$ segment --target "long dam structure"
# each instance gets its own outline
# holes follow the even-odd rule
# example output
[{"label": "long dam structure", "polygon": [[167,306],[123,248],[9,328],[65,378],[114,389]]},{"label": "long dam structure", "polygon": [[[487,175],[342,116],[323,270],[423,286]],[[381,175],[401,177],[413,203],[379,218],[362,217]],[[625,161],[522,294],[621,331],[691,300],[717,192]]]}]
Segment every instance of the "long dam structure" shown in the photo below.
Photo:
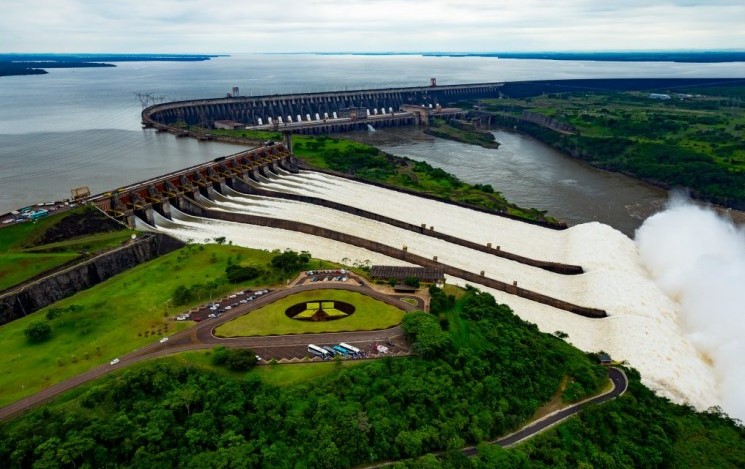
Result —
[{"label": "long dam structure", "polygon": [[[462,110],[446,109],[447,104],[469,99],[497,97],[504,83],[494,83],[438,85],[433,78],[430,86],[308,93],[256,96],[232,96],[221,98],[180,101],[158,104],[145,108],[142,113],[143,126],[176,133],[183,136],[189,135],[185,128],[191,126],[210,129],[224,121],[237,126],[261,128],[266,127],[298,133],[330,133],[336,130],[350,130],[374,122],[376,126],[383,127],[426,123],[423,110],[431,110],[447,116],[462,115]],[[210,138],[202,135],[191,135],[200,138]]]},{"label": "long dam structure", "polygon": [[311,235],[357,247],[408,263],[419,265],[441,265],[449,275],[491,287],[498,290],[590,318],[602,318],[608,314],[603,310],[580,305],[519,286],[517,281],[508,282],[489,277],[484,270],[478,273],[439,261],[436,256],[430,258],[390,244],[398,240],[379,241],[341,231],[322,221],[313,223],[257,214],[243,214],[211,209],[209,204],[234,194],[272,199],[275,191],[280,199],[295,200],[309,206],[325,206],[329,209],[358,217],[479,252],[507,262],[523,265],[528,269],[536,269],[560,276],[582,274],[582,266],[535,259],[511,253],[489,244],[485,246],[451,235],[444,236],[425,226],[417,226],[340,203],[322,202],[320,198],[296,197],[276,191],[261,189],[261,184],[282,178],[282,174],[296,174],[300,172],[296,159],[282,143],[271,142],[264,146],[224,157],[159,177],[139,182],[117,190],[91,197],[89,201],[108,214],[134,228],[139,220],[151,227],[156,227],[160,218],[170,220],[174,211],[198,217],[273,228]]}]

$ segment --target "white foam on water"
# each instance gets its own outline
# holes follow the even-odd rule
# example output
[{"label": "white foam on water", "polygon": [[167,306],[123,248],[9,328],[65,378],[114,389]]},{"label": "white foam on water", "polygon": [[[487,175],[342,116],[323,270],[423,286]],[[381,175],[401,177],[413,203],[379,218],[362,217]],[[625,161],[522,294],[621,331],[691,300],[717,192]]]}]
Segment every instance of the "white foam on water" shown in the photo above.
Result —
[{"label": "white foam on water", "polygon": [[731,220],[718,215],[713,210],[695,205],[678,194],[670,202],[667,209],[647,219],[637,231],[636,237],[641,259],[661,289],[680,304],[676,319],[686,337],[690,339],[697,351],[711,361],[717,381],[718,398],[724,410],[734,417],[745,420],[745,323],[745,303],[742,298],[742,290],[745,285],[745,230],[734,225]]},{"label": "white foam on water", "polygon": [[286,230],[197,217],[185,214],[172,207],[173,221],[156,214],[155,220],[158,230],[183,241],[201,242],[209,242],[217,237],[224,237],[235,245],[271,251],[277,249],[292,249],[296,251],[308,251],[315,257],[349,265],[357,263],[367,263],[393,265],[411,265],[367,250],[316,236]]},{"label": "white foam on water", "polygon": [[[418,225],[424,223],[440,231],[483,244],[489,242],[506,250],[531,258],[582,265],[587,273],[577,276],[562,276],[479,252],[419,234],[330,209],[292,201],[237,195],[231,192],[213,203],[219,209],[296,220],[344,232],[399,248],[405,244],[410,251],[427,257],[438,256],[438,260],[477,273],[483,269],[489,277],[509,282],[517,280],[519,286],[585,306],[605,309],[610,315],[604,319],[589,319],[509,294],[479,286],[513,308],[518,315],[550,333],[560,330],[567,333],[571,342],[585,351],[607,351],[614,359],[627,361],[641,372],[645,384],[677,402],[687,402],[701,409],[721,402],[714,371],[679,326],[680,303],[663,292],[640,263],[636,245],[628,237],[608,226],[598,223],[587,223],[562,231],[552,230],[480,212],[318,173],[304,172],[298,175],[283,176],[261,185],[324,198]],[[199,242],[204,239],[224,236],[235,244],[262,249],[280,249],[309,250],[314,256],[339,262],[343,259],[368,260],[373,264],[402,265],[400,261],[338,242],[296,232],[186,216],[175,213],[175,227],[156,219],[157,227],[182,239],[191,238]]]}]

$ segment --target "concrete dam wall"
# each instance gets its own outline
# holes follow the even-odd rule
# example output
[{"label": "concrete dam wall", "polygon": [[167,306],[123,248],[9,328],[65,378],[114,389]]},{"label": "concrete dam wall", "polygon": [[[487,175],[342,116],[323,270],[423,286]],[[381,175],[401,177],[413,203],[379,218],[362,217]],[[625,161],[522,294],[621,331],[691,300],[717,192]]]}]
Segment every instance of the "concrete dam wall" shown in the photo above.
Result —
[{"label": "concrete dam wall", "polygon": [[264,124],[269,117],[275,118],[291,116],[293,120],[299,115],[305,121],[307,116],[316,121],[316,113],[322,118],[327,113],[329,117],[343,109],[358,108],[371,110],[399,111],[402,105],[430,106],[443,105],[465,99],[498,97],[502,83],[475,84],[398,88],[295,94],[246,97],[234,97],[181,101],[159,104],[146,108],[142,113],[143,123],[148,124],[172,125],[178,123],[208,127],[216,120],[229,120],[249,125],[257,125],[260,118]]}]

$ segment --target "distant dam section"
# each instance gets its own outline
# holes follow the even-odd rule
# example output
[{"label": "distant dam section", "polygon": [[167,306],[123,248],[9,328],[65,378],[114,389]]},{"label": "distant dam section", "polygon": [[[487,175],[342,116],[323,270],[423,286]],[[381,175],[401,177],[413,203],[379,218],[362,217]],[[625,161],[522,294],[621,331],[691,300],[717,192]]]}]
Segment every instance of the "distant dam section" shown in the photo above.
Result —
[{"label": "distant dam section", "polygon": [[723,80],[716,78],[626,78],[622,79],[580,79],[503,82],[439,85],[432,78],[429,86],[354,90],[253,96],[240,96],[236,87],[233,94],[220,98],[187,100],[156,104],[142,110],[142,122],[145,127],[171,131],[189,126],[196,126],[207,129],[225,125],[229,128],[263,128],[268,126],[297,133],[316,133],[323,130],[323,124],[331,125],[338,119],[351,119],[355,124],[327,130],[344,131],[363,126],[368,118],[375,121],[375,127],[385,127],[418,124],[427,124],[414,111],[414,107],[429,109],[444,108],[448,105],[462,101],[504,97],[523,98],[548,93],[573,92],[591,92],[597,90],[653,90],[699,86],[715,86]]},{"label": "distant dam section", "polygon": [[[276,123],[321,122],[350,116],[362,120],[369,116],[390,116],[400,112],[406,106],[433,108],[462,100],[498,97],[503,83],[492,83],[439,85],[433,80],[430,86],[308,93],[256,96],[231,96],[222,98],[179,101],[153,105],[143,110],[142,121],[144,126],[158,128],[178,126],[197,126],[211,129],[216,121],[227,121],[251,127]],[[391,121],[377,119],[387,125]]]}]

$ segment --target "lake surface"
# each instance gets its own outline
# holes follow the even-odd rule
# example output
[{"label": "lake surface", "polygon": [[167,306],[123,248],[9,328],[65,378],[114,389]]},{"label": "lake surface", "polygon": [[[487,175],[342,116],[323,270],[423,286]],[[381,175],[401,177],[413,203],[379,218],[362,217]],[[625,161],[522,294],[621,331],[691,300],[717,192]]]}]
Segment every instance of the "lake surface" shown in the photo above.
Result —
[{"label": "lake surface", "polygon": [[[141,102],[134,93],[148,93],[172,100],[223,96],[237,85],[243,95],[425,85],[435,76],[439,84],[542,79],[620,77],[745,77],[745,63],[706,64],[589,62],[503,59],[471,57],[265,55],[244,54],[201,62],[163,62],[121,63],[115,68],[51,69],[48,75],[0,77],[0,213],[38,202],[68,198],[72,188],[87,185],[94,194],[238,151],[243,147],[184,139],[140,129]],[[468,182],[488,182],[519,204],[535,206],[571,223],[600,219],[627,232],[620,220],[600,218],[614,203],[618,188],[608,187],[606,192],[599,181],[588,194],[581,171],[596,172],[573,162],[549,164],[539,145],[517,136],[499,135],[504,147],[488,158],[504,162],[497,170],[473,163],[484,160],[482,149],[442,141],[426,142],[428,158],[441,161],[446,170],[446,161],[459,161],[457,175]],[[542,185],[553,185],[553,195],[537,197]],[[408,143],[399,150],[413,154],[417,144]],[[645,204],[646,193],[631,202]],[[511,180],[509,191],[499,185]]]}]

